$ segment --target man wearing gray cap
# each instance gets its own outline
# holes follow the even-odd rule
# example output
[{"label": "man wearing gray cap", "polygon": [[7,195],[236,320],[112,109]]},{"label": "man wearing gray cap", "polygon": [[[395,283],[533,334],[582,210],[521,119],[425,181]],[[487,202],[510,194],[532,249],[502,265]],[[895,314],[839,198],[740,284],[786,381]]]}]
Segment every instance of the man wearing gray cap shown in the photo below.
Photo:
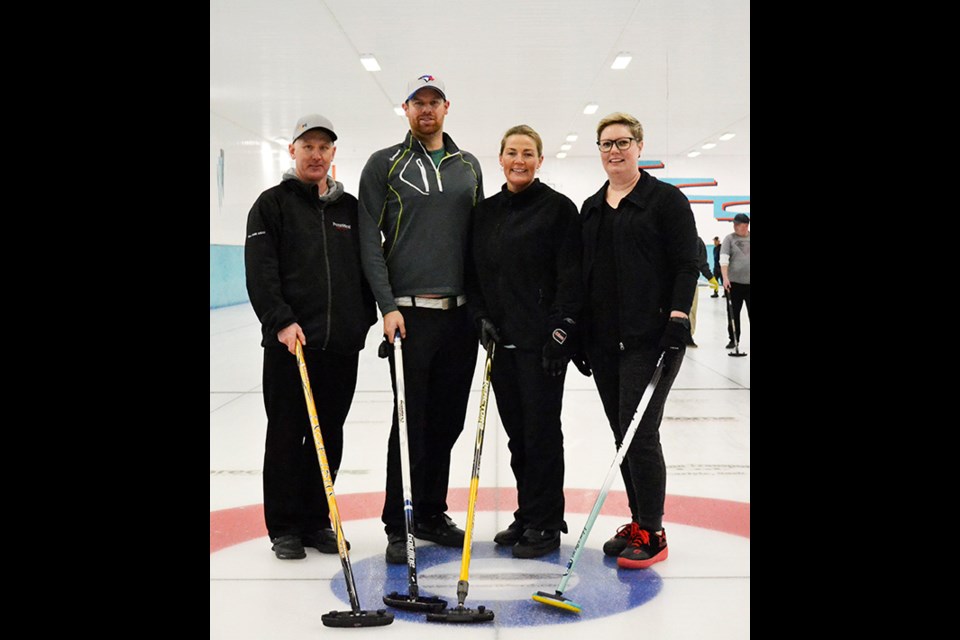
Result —
[{"label": "man wearing gray cap", "polygon": [[296,357],[296,343],[301,343],[332,477],[335,481],[343,450],[343,426],[355,393],[359,356],[369,329],[376,321],[375,301],[360,264],[357,199],[344,191],[344,186],[327,175],[335,157],[337,135],[331,122],[321,114],[304,115],[295,124],[288,150],[295,166],[284,173],[279,184],[261,193],[248,214],[245,248],[246,283],[250,302],[262,325],[263,369],[262,385],[267,424],[263,470],[263,504],[266,527],[277,559],[305,559],[305,545],[324,553],[338,554],[337,540],[330,523],[328,505]]},{"label": "man wearing gray cap", "polygon": [[739,343],[741,328],[740,316],[743,305],[746,304],[748,320],[750,316],[750,238],[749,227],[750,219],[747,214],[740,213],[735,215],[733,220],[734,232],[727,235],[721,243],[720,254],[720,264],[724,289],[729,294],[731,311],[736,327],[735,335],[728,317],[728,331],[729,341],[725,349],[734,349]]},{"label": "man wearing gray cap", "polygon": [[[362,264],[382,314],[385,340],[392,345],[396,332],[402,337],[407,434],[415,537],[451,547],[463,547],[464,533],[446,514],[451,451],[462,430],[478,351],[478,336],[465,306],[464,275],[471,208],[484,197],[480,165],[475,156],[460,149],[442,128],[450,104],[443,81],[432,75],[422,75],[408,82],[402,105],[411,127],[403,141],[372,153],[362,172],[359,187]],[[388,444],[386,492],[382,516],[388,539],[386,562],[397,564],[407,563],[404,506],[397,414],[395,361],[390,353],[390,366],[395,392],[393,419]]]}]

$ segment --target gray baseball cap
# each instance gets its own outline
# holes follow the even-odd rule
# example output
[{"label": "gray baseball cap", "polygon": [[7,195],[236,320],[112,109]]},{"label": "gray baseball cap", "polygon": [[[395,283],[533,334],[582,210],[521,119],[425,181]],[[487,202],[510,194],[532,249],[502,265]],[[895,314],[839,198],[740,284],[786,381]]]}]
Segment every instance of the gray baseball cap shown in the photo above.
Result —
[{"label": "gray baseball cap", "polygon": [[408,82],[405,102],[410,100],[417,91],[423,88],[432,88],[440,93],[444,100],[446,100],[445,87],[444,82],[435,76],[428,74],[424,74]]},{"label": "gray baseball cap", "polygon": [[298,138],[309,130],[318,128],[323,130],[330,136],[332,141],[336,141],[337,137],[330,120],[319,114],[311,114],[302,117],[298,120],[293,130],[293,137],[291,142],[295,142]]}]

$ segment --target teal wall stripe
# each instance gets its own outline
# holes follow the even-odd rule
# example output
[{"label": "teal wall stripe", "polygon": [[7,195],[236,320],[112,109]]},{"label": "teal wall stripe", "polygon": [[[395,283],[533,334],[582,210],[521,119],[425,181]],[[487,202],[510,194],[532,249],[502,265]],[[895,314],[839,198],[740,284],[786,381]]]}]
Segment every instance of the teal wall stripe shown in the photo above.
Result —
[{"label": "teal wall stripe", "polygon": [[233,245],[218,245],[210,244],[210,309],[243,303],[249,301],[245,282],[244,247]]}]

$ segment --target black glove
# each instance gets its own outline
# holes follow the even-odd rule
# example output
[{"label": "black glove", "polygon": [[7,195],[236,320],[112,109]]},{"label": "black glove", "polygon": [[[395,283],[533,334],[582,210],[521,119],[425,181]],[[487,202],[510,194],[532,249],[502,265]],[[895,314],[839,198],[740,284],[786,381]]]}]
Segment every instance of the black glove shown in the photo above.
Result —
[{"label": "black glove", "polygon": [[489,352],[491,343],[499,343],[501,339],[495,325],[488,318],[481,318],[479,321],[479,326],[480,342],[485,351]]},{"label": "black glove", "polygon": [[685,318],[675,318],[670,318],[662,335],[659,344],[659,348],[663,350],[668,350],[677,351],[690,343],[692,339],[689,320]]},{"label": "black glove", "polygon": [[592,370],[588,359],[586,353],[581,351],[581,352],[576,353],[572,356],[571,361],[584,376],[589,377],[592,375]]},{"label": "black glove", "polygon": [[378,358],[388,358],[394,346],[390,344],[386,336],[384,336],[383,340],[378,349]]},{"label": "black glove", "polygon": [[542,366],[546,374],[552,376],[558,376],[565,372],[567,364],[571,358],[571,354],[575,324],[571,318],[564,318],[557,327],[552,330],[550,337],[542,350]]}]

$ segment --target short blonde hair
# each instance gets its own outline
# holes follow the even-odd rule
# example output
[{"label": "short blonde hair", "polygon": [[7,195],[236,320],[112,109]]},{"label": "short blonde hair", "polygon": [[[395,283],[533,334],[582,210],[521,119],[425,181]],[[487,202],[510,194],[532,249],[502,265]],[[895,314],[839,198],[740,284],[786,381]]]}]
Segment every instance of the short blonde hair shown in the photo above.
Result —
[{"label": "short blonde hair", "polygon": [[599,142],[600,136],[603,130],[609,126],[617,124],[621,124],[627,126],[630,130],[633,137],[639,142],[643,142],[643,128],[640,122],[636,118],[629,114],[624,112],[614,112],[601,119],[597,127],[597,141]]},{"label": "short blonde hair", "polygon": [[502,138],[500,146],[500,151],[499,155],[502,155],[505,147],[505,143],[508,137],[512,135],[524,135],[529,137],[534,140],[539,157],[543,155],[542,149],[543,147],[540,135],[531,127],[524,124],[520,124],[512,127],[506,131]]}]

